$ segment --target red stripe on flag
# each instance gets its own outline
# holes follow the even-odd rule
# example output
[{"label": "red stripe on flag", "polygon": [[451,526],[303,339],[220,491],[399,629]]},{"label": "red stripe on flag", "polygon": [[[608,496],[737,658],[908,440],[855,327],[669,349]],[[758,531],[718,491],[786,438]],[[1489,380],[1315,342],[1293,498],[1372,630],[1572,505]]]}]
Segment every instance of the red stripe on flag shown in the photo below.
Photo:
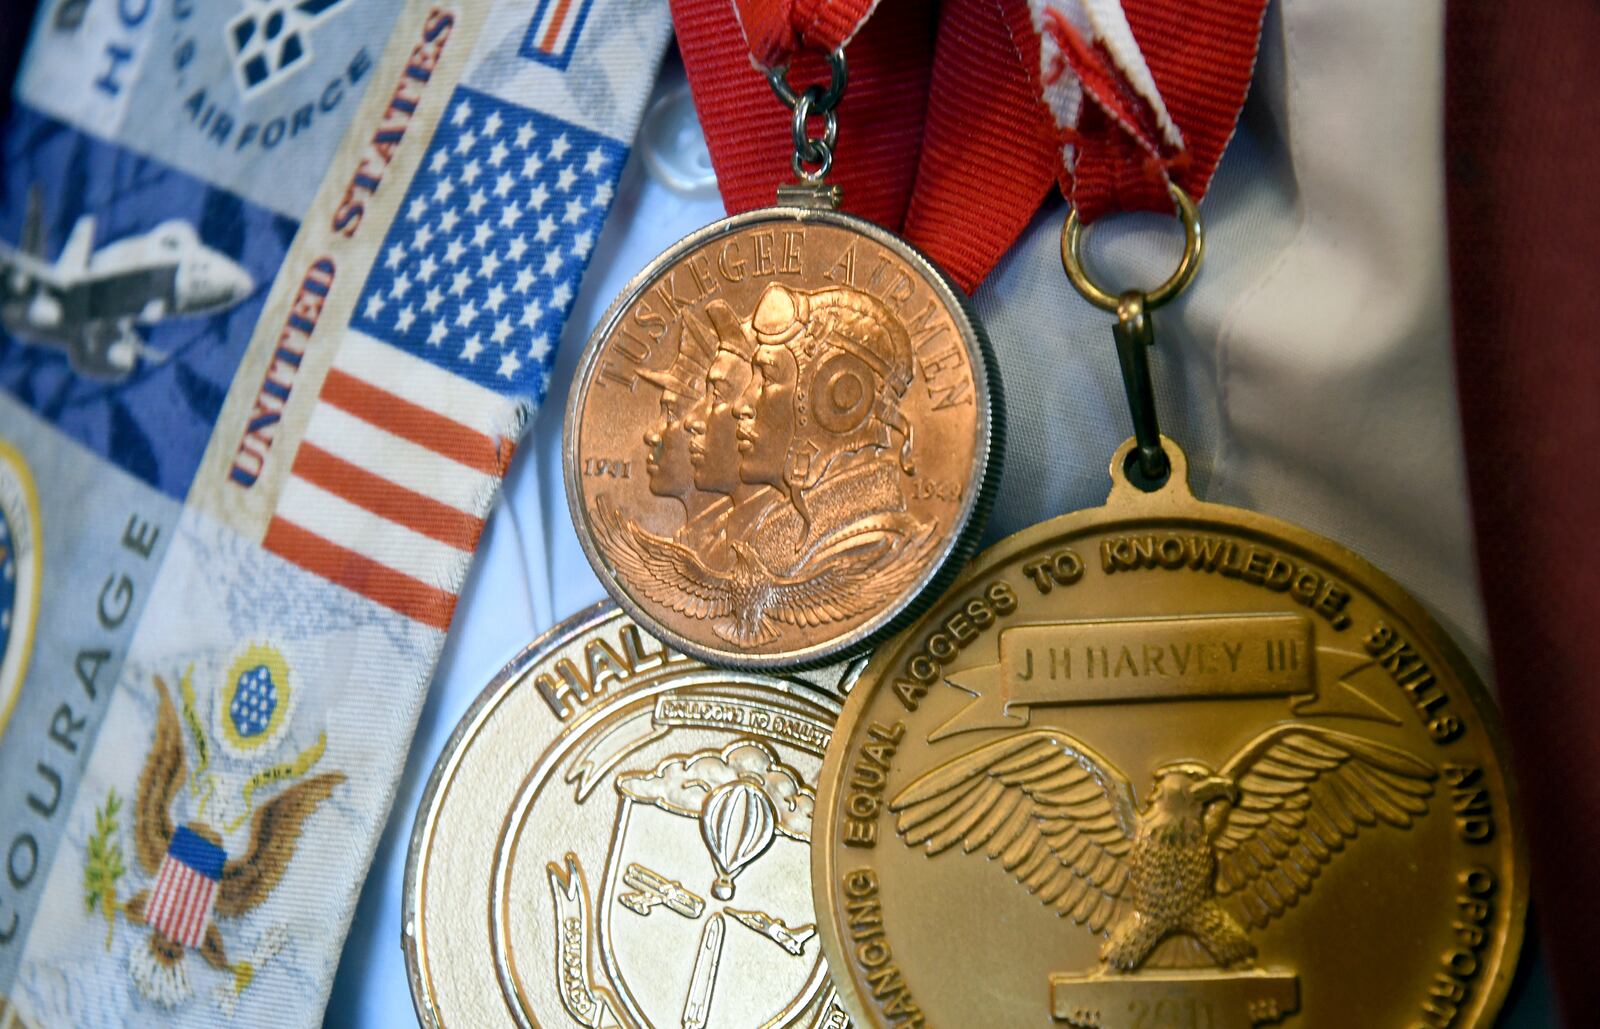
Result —
[{"label": "red stripe on flag", "polygon": [[275,515],[269,524],[262,545],[268,550],[305,569],[408,617],[443,631],[447,629],[457,600],[455,595],[388,567]]},{"label": "red stripe on flag", "polygon": [[188,937],[186,922],[189,906],[189,895],[193,886],[193,878],[182,866],[175,866],[174,871],[173,895],[167,919],[169,935],[178,942],[187,945]]},{"label": "red stripe on flag", "polygon": [[553,52],[571,4],[571,0],[560,0],[550,18],[549,26],[545,35],[540,44],[540,48],[547,53]]},{"label": "red stripe on flag", "polygon": [[169,855],[164,858],[148,902],[145,917],[145,922],[175,942],[187,947],[199,947],[202,943],[216,883]]},{"label": "red stripe on flag", "polygon": [[379,516],[468,553],[474,549],[484,527],[484,521],[432,498],[403,487],[308,442],[302,442],[292,468],[295,475]]},{"label": "red stripe on flag", "polygon": [[181,885],[177,915],[174,921],[178,942],[192,947],[195,942],[195,924],[194,914],[197,907],[197,895],[200,891],[199,877],[190,870],[180,871]]},{"label": "red stripe on flag", "polygon": [[177,886],[176,881],[178,877],[178,867],[176,862],[168,857],[166,866],[159,925],[165,932],[169,932]]},{"label": "red stripe on flag", "polygon": [[169,898],[166,889],[172,869],[172,860],[164,858],[159,870],[156,884],[152,890],[145,917],[146,922],[160,929],[163,914]]},{"label": "red stripe on flag", "polygon": [[189,894],[184,928],[186,940],[191,946],[198,946],[201,940],[206,904],[209,898],[210,881],[200,874],[190,871],[191,887]]},{"label": "red stripe on flag", "polygon": [[498,477],[504,473],[500,457],[500,447],[496,439],[478,432],[431,410],[389,393],[335,368],[329,371],[321,392],[322,400],[362,420],[481,472]]}]

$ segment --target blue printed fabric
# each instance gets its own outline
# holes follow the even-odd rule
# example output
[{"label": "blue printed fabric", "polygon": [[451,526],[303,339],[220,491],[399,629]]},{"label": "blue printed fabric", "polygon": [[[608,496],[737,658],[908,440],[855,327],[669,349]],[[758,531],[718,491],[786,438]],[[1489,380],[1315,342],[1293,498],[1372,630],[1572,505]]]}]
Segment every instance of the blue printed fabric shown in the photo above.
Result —
[{"label": "blue printed fabric", "polygon": [[0,866],[0,1027],[296,1027],[320,1023],[348,927],[476,548],[522,429],[546,392],[555,349],[594,250],[670,31],[665,0],[490,0],[464,5],[394,0],[63,0],[42,5],[0,141]]},{"label": "blue printed fabric", "polygon": [[298,225],[142,154],[105,142],[18,103],[5,138],[0,180],[0,250],[39,262],[61,289],[20,281],[16,258],[0,314],[0,386],[61,431],[163,493],[181,499],[189,486],[275,275]]}]

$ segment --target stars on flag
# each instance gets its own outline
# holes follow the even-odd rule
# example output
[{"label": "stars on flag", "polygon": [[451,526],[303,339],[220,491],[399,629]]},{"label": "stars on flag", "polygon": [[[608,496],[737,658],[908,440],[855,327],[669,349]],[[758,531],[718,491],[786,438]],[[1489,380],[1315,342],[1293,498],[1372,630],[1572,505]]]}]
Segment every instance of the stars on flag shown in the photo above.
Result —
[{"label": "stars on flag", "polygon": [[405,216],[393,224],[357,305],[354,327],[501,392],[542,394],[553,351],[612,197],[626,150],[620,142],[464,87],[459,88],[401,205]]}]

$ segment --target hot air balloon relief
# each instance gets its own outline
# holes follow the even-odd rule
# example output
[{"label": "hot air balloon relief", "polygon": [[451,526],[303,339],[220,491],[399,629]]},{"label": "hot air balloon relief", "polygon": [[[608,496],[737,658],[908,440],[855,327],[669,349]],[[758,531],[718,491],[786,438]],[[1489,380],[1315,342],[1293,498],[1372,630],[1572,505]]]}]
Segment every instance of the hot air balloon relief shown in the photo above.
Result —
[{"label": "hot air balloon relief", "polygon": [[733,898],[735,877],[769,848],[776,834],[776,816],[772,802],[763,788],[744,781],[734,781],[719,786],[707,798],[701,814],[701,835],[718,872],[711,892],[719,901]]},{"label": "hot air balloon relief", "polygon": [[[665,755],[651,768],[619,772],[614,781],[620,798],[615,831],[607,858],[597,923],[599,951],[630,1019],[616,1018],[617,1024],[705,1029],[799,1025],[827,977],[816,946],[807,868],[816,794],[799,769],[783,762],[775,741],[744,736],[718,747]],[[552,862],[552,889],[557,895],[579,882],[576,870],[564,872]],[[573,1024],[600,1025],[585,1014]],[[742,1011],[728,998],[744,996]],[[569,931],[558,914],[557,933]]]}]

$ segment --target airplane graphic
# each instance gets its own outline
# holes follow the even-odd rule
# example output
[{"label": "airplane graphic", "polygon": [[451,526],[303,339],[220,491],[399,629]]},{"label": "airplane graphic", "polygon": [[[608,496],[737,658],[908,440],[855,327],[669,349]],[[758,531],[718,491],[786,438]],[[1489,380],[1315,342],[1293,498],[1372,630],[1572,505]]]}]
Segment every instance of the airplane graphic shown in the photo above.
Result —
[{"label": "airplane graphic", "polygon": [[31,192],[21,243],[16,248],[0,241],[0,328],[21,341],[64,351],[78,373],[102,379],[121,380],[133,371],[141,357],[159,363],[169,356],[145,343],[135,327],[153,325],[170,318],[212,312],[238,304],[252,293],[256,285],[250,273],[223,254],[204,245],[192,224],[181,220],[165,221],[147,232],[111,241],[94,250],[95,218],[88,214],[78,218],[58,258],[52,263],[45,258],[41,200],[37,188]]}]

